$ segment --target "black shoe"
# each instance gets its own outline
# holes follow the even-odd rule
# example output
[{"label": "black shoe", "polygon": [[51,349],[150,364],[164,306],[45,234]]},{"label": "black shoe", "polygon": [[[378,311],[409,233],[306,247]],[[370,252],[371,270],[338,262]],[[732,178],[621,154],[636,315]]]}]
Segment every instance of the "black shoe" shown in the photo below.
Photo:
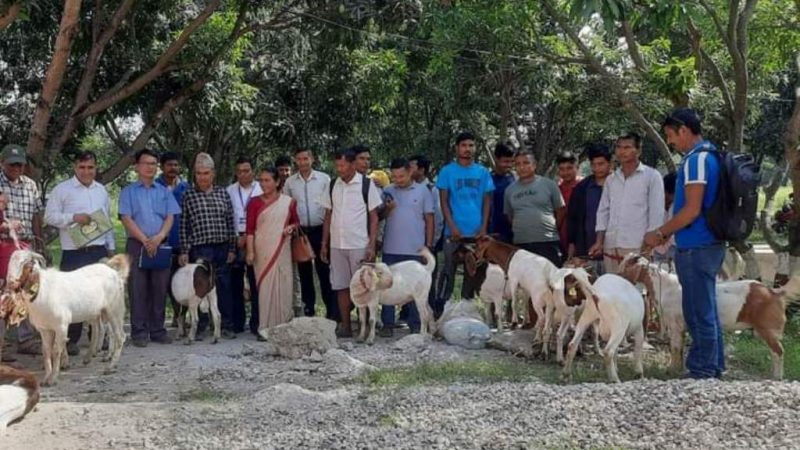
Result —
[{"label": "black shoe", "polygon": [[394,333],[393,327],[389,326],[384,326],[378,333],[379,337],[387,338],[392,337],[393,337]]},{"label": "black shoe", "polygon": [[267,339],[260,334],[256,333],[258,343],[259,342],[267,342]]},{"label": "black shoe", "polygon": [[221,335],[223,338],[230,339],[234,339],[237,337],[235,332],[234,332],[230,330],[223,330],[221,331]]},{"label": "black shoe", "polygon": [[77,343],[69,342],[67,344],[67,352],[69,356],[75,356],[79,355],[79,349]]},{"label": "black shoe", "polygon": [[135,347],[141,347],[139,348],[147,347],[148,343],[146,340],[140,339],[133,339],[132,342]]},{"label": "black shoe", "polygon": [[173,342],[172,338],[168,335],[164,335],[164,336],[156,338],[151,338],[151,341],[156,343],[163,344],[170,344]]}]

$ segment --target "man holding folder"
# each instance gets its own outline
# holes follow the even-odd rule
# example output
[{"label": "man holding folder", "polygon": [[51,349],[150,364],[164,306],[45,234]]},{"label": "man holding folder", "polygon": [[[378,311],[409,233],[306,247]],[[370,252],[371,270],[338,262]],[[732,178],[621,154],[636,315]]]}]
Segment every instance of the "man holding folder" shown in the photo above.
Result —
[{"label": "man holding folder", "polygon": [[[62,253],[60,271],[71,271],[98,262],[103,258],[114,254],[115,248],[113,229],[110,225],[110,200],[105,186],[95,181],[96,171],[96,157],[94,153],[87,151],[78,153],[74,160],[74,176],[58,184],[50,194],[45,210],[44,222],[58,229]],[[69,326],[67,350],[69,355],[74,356],[79,353],[78,344],[82,331],[83,323],[74,323]]]}]

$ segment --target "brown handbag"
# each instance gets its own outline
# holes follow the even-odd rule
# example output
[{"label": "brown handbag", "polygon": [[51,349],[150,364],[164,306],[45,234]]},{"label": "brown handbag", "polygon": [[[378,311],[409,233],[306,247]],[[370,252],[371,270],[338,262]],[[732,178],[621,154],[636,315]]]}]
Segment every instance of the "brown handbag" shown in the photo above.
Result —
[{"label": "brown handbag", "polygon": [[291,244],[292,256],[292,261],[299,263],[307,262],[311,261],[316,257],[307,235],[303,231],[299,226],[293,235]]}]

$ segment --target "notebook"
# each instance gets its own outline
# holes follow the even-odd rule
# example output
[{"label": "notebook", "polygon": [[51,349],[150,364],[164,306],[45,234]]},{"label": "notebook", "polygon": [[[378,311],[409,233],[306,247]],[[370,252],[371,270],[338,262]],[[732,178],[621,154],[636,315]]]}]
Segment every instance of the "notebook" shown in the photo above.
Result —
[{"label": "notebook", "polygon": [[157,270],[170,268],[172,261],[172,246],[160,246],[154,256],[149,256],[144,245],[141,249],[138,268],[142,269]]}]

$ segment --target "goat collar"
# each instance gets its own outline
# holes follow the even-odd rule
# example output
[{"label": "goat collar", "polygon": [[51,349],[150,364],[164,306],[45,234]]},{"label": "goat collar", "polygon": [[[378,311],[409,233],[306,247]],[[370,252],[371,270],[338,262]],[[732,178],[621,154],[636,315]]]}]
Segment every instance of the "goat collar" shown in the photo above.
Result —
[{"label": "goat collar", "polygon": [[38,269],[36,263],[28,263],[26,266],[30,265],[30,270],[21,282],[20,286],[17,288],[16,293],[21,293],[28,302],[33,302],[38,296],[40,285],[40,278]]}]

